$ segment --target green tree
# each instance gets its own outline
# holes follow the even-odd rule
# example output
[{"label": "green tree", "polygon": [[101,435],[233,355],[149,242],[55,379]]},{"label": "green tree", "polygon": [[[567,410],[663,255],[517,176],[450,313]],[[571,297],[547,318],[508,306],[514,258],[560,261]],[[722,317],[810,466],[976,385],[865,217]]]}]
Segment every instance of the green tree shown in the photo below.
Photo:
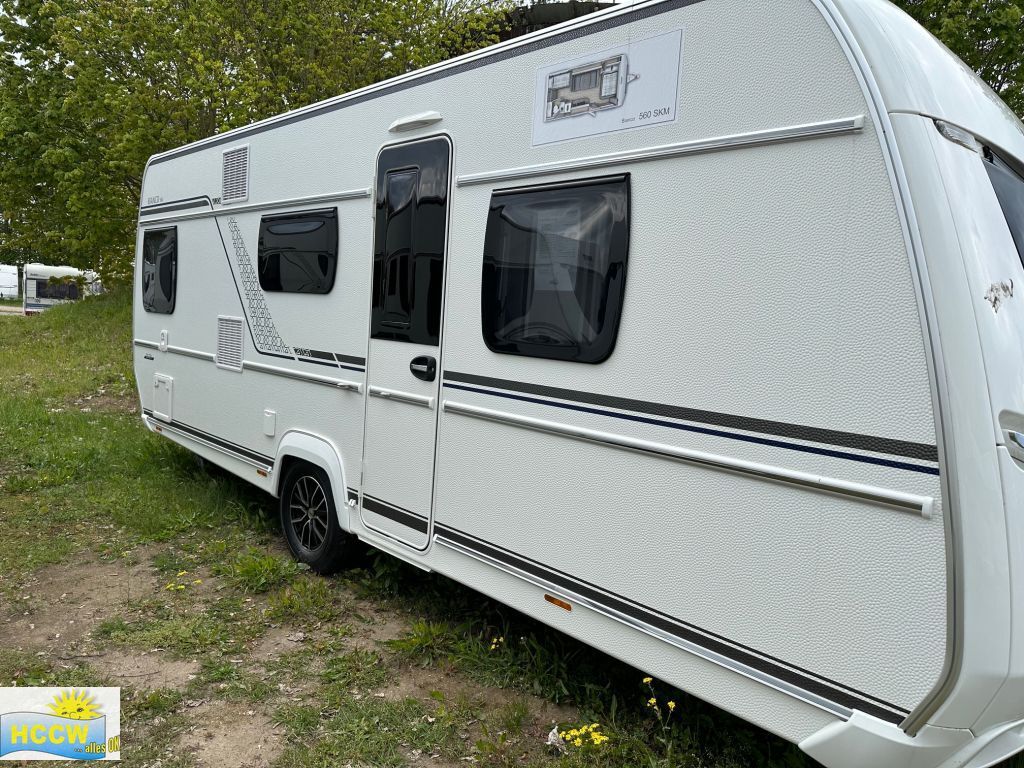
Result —
[{"label": "green tree", "polygon": [[0,230],[0,253],[32,250],[48,261],[98,268],[108,280],[127,277],[133,259],[136,217],[145,162],[152,154],[354,89],[494,42],[504,18],[504,0],[414,0],[405,3],[370,0],[0,0],[0,207],[8,224]]},{"label": "green tree", "polygon": [[1018,115],[1024,115],[1024,9],[1024,4],[1007,0],[895,0],[895,2],[935,35],[985,80]]}]

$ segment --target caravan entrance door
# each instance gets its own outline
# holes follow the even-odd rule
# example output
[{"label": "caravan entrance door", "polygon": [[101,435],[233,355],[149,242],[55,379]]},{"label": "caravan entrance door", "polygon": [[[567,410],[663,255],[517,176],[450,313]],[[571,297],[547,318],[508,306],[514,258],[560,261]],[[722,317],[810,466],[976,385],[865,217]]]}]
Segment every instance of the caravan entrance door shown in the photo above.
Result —
[{"label": "caravan entrance door", "polygon": [[444,286],[451,144],[444,136],[384,148],[378,157],[375,196],[375,219],[370,336],[368,348],[366,409],[361,507],[361,517],[366,526],[420,550],[427,545],[431,513],[440,369],[441,322]]}]

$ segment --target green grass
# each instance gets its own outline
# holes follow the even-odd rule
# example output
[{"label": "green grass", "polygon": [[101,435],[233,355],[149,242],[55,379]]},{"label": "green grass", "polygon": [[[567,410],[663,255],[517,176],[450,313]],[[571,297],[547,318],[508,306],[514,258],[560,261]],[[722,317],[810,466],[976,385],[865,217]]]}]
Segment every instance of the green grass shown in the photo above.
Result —
[{"label": "green grass", "polygon": [[[0,598],[21,596],[21,582],[44,566],[97,556],[128,561],[146,552],[160,579],[159,589],[93,629],[96,644],[198,661],[197,673],[184,690],[124,691],[125,755],[130,763],[185,768],[195,760],[174,750],[192,723],[183,712],[184,698],[222,698],[268,707],[287,735],[277,768],[315,768],[338,765],[398,766],[438,758],[454,763],[470,756],[484,767],[809,768],[813,764],[792,745],[656,680],[653,691],[641,682],[644,674],[449,580],[414,569],[384,555],[367,555],[368,568],[331,580],[314,577],[268,546],[279,535],[270,498],[225,473],[203,469],[189,452],[145,430],[137,414],[137,393],[131,370],[130,299],[118,291],[23,320],[0,321],[0,500]],[[579,716],[564,729],[598,722],[610,741],[598,748],[580,747],[558,756],[544,749],[529,694],[571,707]],[[99,679],[85,665],[55,666],[56,659],[0,648],[0,685],[95,685]],[[350,644],[361,600],[405,616],[409,630],[398,639],[371,649]],[[436,674],[440,690],[429,700],[381,698],[403,675]],[[304,638],[271,658],[258,661],[249,652],[269,628]],[[473,685],[504,689],[510,693],[486,706],[460,693]],[[1003,767],[1024,768],[1024,757]],[[646,706],[653,693],[659,708]]]},{"label": "green grass", "polygon": [[7,306],[20,307],[24,304],[21,298],[0,298],[0,306]]},{"label": "green grass", "polygon": [[236,588],[249,593],[264,593],[273,589],[287,586],[299,572],[300,565],[292,559],[268,554],[254,548],[248,548],[235,555],[231,561],[224,565],[215,568],[214,572],[227,578]]},{"label": "green grass", "polygon": [[232,524],[247,527],[262,516],[268,500],[230,477],[205,474],[190,453],[145,430],[136,412],[137,394],[131,369],[130,300],[124,292],[115,292],[76,304],[60,306],[26,321],[0,322],[0,349],[4,350],[4,363],[0,370],[0,496],[0,524],[6,534],[0,540],[0,593],[9,592],[19,578],[41,566],[68,560],[83,546],[119,551],[145,541],[167,540],[180,533]]}]

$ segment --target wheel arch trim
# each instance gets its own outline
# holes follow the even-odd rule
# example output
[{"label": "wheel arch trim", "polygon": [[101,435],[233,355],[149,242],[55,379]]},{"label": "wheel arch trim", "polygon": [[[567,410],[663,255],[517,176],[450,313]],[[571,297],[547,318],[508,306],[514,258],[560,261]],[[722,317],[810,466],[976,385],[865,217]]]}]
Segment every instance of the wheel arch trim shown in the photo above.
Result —
[{"label": "wheel arch trim", "polygon": [[273,468],[274,478],[273,493],[276,498],[280,498],[281,486],[283,479],[283,467],[288,459],[297,459],[306,462],[321,469],[328,474],[338,522],[343,531],[351,533],[347,501],[348,495],[344,464],[336,447],[326,439],[300,430],[291,430],[283,435],[279,444]]}]

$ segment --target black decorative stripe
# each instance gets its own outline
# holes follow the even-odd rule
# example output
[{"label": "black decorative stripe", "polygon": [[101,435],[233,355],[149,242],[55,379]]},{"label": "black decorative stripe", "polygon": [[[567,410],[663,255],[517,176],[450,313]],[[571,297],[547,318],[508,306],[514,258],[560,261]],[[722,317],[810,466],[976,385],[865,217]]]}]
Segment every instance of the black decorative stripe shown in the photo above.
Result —
[{"label": "black decorative stripe", "polygon": [[362,505],[367,510],[422,533],[426,533],[428,529],[428,520],[409,511],[379,499],[369,496],[364,493]]},{"label": "black decorative stripe", "polygon": [[156,214],[201,207],[210,207],[211,203],[209,198],[204,196],[200,198],[192,198],[185,200],[142,206],[140,208],[140,215],[146,216]]},{"label": "black decorative stripe", "polygon": [[311,357],[298,356],[298,360],[302,362],[334,368],[339,368],[338,364],[332,361],[327,361],[310,358]]},{"label": "black decorative stripe", "polygon": [[349,366],[350,365],[339,364],[338,367],[343,369],[361,372],[365,372],[365,369],[361,367]]},{"label": "black decorative stripe", "polygon": [[353,501],[357,501],[359,496],[358,491],[352,488],[347,488],[347,496],[348,500]]},{"label": "black decorative stripe", "polygon": [[361,357],[346,355],[339,353],[334,353],[334,358],[340,363],[348,363],[357,366],[365,366],[366,361],[365,358]]},{"label": "black decorative stripe", "polygon": [[311,349],[305,350],[305,354],[310,357],[331,362],[335,362],[334,356],[332,353]]},{"label": "black decorative stripe", "polygon": [[631,601],[522,556],[470,536],[450,527],[435,522],[435,533],[465,548],[576,593],[598,604],[642,622],[681,639],[694,644],[849,709],[855,709],[898,725],[910,711],[902,708],[728,640],[720,636]]},{"label": "black decorative stripe", "polygon": [[612,396],[447,371],[443,376],[448,380],[624,410],[793,439],[934,462],[938,461],[937,447],[933,445],[787,423]]},{"label": "black decorative stripe", "polygon": [[573,411],[593,414],[716,437],[817,455],[825,456],[935,476],[940,474],[938,468],[816,447],[735,433],[731,433],[709,428],[698,427],[646,417],[596,409],[584,406],[553,401],[453,384],[445,383],[443,387],[554,407]]},{"label": "black decorative stripe", "polygon": [[566,42],[579,39],[614,28],[702,2],[705,0],[670,0],[661,4],[651,5],[618,15],[611,18],[606,18],[550,36],[525,42],[510,48],[505,48],[469,61],[417,76],[341,101],[331,102],[298,114],[287,116],[269,123],[260,123],[200,144],[187,145],[151,161],[150,165],[154,166],[172,159],[237,141],[262,133],[317,117],[432,82],[468,72],[502,61],[508,60]]},{"label": "black decorative stripe", "polygon": [[[270,466],[274,466],[274,459],[194,427],[172,419],[167,425],[186,434],[216,445],[226,450],[253,461]],[[153,417],[153,411],[145,408],[142,412],[147,416]],[[166,423],[161,420],[154,418],[158,425]]]}]

